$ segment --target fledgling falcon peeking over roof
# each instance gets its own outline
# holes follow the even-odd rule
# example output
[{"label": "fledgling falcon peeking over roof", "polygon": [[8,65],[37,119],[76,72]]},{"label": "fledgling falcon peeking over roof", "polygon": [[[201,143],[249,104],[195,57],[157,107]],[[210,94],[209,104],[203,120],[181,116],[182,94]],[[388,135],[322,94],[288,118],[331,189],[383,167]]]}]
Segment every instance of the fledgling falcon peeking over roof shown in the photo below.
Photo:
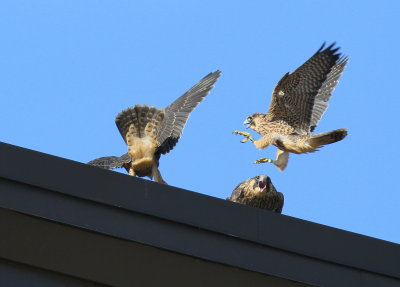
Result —
[{"label": "fledgling falcon peeking over roof", "polygon": [[248,205],[268,210],[279,213],[281,214],[284,203],[284,198],[283,194],[277,191],[271,181],[269,177],[265,175],[259,175],[252,178],[246,180],[240,183],[233,191],[230,197],[226,199],[230,201]]},{"label": "fledgling falcon peeking over roof", "polygon": [[340,48],[334,48],[334,43],[326,48],[324,43],[318,51],[307,61],[292,73],[286,73],[280,80],[273,90],[271,102],[267,114],[255,113],[247,117],[244,124],[261,135],[261,139],[255,140],[249,133],[237,131],[233,132],[247,137],[241,142],[252,141],[257,148],[264,149],[270,145],[274,145],[278,148],[276,160],[265,158],[257,160],[253,163],[271,162],[276,165],[279,170],[283,171],[287,164],[290,152],[298,154],[313,152],[325,145],[339,141],[347,136],[347,129],[339,129],[328,132],[312,134],[328,105],[327,103],[349,59],[337,52]]},{"label": "fledgling falcon peeking over roof", "polygon": [[124,167],[128,171],[130,175],[142,177],[147,176],[154,179],[157,182],[166,183],[163,179],[158,168],[161,154],[165,154],[172,150],[177,143],[190,114],[197,105],[208,95],[214,84],[222,73],[218,71],[211,73],[206,76],[184,94],[164,109],[158,109],[155,107],[136,105],[120,112],[116,118],[116,124],[125,142],[128,146],[128,152],[120,157],[111,156],[107,157],[103,157],[90,161],[88,164],[107,169],[111,169]]}]

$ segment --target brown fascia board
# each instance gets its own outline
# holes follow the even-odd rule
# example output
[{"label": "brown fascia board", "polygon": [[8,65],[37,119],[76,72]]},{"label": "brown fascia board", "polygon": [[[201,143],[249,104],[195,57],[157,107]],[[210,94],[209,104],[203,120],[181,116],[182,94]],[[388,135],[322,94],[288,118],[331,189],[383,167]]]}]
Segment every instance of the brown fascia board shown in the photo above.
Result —
[{"label": "brown fascia board", "polygon": [[400,246],[393,243],[267,211],[233,203],[224,200],[98,168],[80,163],[0,142],[0,207],[118,238],[128,240],[187,255],[248,270],[315,285],[333,286],[354,280],[362,286],[396,286],[400,279]]}]

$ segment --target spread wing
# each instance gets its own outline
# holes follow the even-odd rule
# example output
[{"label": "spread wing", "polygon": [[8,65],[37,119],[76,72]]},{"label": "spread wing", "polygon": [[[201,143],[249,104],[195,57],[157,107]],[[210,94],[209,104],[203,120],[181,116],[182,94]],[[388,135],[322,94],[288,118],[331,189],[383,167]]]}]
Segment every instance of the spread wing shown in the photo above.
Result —
[{"label": "spread wing", "polygon": [[164,154],[169,152],[177,143],[190,114],[193,110],[208,94],[217,80],[221,73],[218,69],[216,72],[211,73],[206,76],[184,94],[167,107],[166,108],[163,122],[162,122],[157,134],[157,139],[160,144],[158,151]]},{"label": "spread wing", "polygon": [[340,48],[334,48],[335,43],[324,49],[325,42],[318,51],[307,61],[292,73],[288,73],[283,76],[274,89],[270,106],[268,112],[269,116],[274,120],[284,120],[297,130],[299,133],[306,134],[313,130],[325,111],[328,105],[326,102],[328,101],[348,60],[347,57],[343,57],[337,52]]},{"label": "spread wing", "polygon": [[330,98],[331,95],[339,81],[338,80],[347,64],[349,58],[345,57],[341,57],[338,61],[333,67],[327,77],[323,84],[319,90],[315,98],[314,104],[312,109],[310,126],[311,132],[314,130],[328,106],[327,102]]},{"label": "spread wing", "polygon": [[111,156],[103,157],[95,159],[87,163],[87,164],[95,166],[106,169],[111,169],[120,168],[124,167],[131,162],[131,157],[127,153],[119,157],[113,156]]}]

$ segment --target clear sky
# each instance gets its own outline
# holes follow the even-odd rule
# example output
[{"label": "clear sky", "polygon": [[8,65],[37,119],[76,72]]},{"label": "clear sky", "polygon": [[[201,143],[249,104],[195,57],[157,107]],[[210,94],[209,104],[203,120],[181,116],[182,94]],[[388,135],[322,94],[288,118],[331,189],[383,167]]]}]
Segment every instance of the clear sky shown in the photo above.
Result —
[{"label": "clear sky", "polygon": [[[398,181],[400,96],[396,87],[399,81],[400,1],[314,1],[172,1],[32,1],[2,0],[0,4],[0,94],[2,111],[0,115],[0,141],[82,162],[108,155],[120,155],[126,152],[126,147],[114,123],[114,118],[122,110],[137,103],[165,107],[208,73],[220,69],[223,73],[211,93],[191,115],[181,139],[175,149],[160,159],[160,170],[165,180],[171,185],[225,199],[238,183],[257,174],[268,174],[277,189],[286,195],[283,214],[387,240],[400,243],[400,193]],[[240,144],[241,137],[232,135],[233,130],[244,130],[243,120],[252,112],[266,112],[274,85],[286,72],[294,70],[314,53],[324,41],[336,41],[342,52],[350,57],[350,61],[330,101],[330,105],[316,130],[320,132],[347,127],[350,135],[342,141],[325,147],[313,154],[292,155],[287,169],[281,173],[271,164],[255,165],[251,162],[261,157],[275,157],[276,149],[273,145],[265,150],[258,150],[250,143]]]}]

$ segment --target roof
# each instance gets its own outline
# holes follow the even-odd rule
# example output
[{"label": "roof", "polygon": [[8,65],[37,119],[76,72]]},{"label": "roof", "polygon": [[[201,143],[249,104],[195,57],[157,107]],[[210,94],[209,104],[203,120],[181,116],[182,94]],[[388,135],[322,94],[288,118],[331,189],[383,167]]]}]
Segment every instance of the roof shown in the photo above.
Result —
[{"label": "roof", "polygon": [[[117,286],[131,286],[133,282],[153,283],[171,281],[177,286],[220,286],[225,283],[231,286],[241,286],[246,282],[252,282],[252,286],[263,286],[267,282],[276,286],[400,286],[400,245],[279,214],[230,202],[194,192],[133,177],[0,142],[0,275],[1,280],[40,280],[39,286],[58,286],[53,282],[69,282],[73,286],[92,286],[98,284]],[[44,285],[47,279],[52,285]],[[20,274],[34,274],[25,277]]]}]

